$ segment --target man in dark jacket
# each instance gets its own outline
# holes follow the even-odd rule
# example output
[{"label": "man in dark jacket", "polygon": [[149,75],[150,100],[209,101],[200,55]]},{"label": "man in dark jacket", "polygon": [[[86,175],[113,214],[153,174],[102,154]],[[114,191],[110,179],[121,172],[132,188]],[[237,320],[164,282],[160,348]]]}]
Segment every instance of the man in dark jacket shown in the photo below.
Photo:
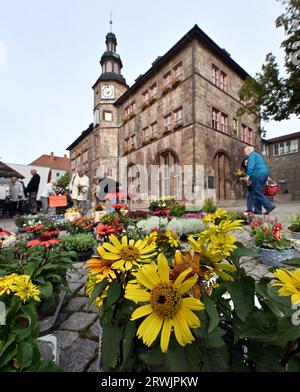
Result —
[{"label": "man in dark jacket", "polygon": [[40,181],[40,177],[36,170],[32,168],[31,173],[32,177],[27,186],[26,190],[28,194],[29,202],[30,213],[32,214],[36,214],[37,212],[37,197],[39,186]]}]

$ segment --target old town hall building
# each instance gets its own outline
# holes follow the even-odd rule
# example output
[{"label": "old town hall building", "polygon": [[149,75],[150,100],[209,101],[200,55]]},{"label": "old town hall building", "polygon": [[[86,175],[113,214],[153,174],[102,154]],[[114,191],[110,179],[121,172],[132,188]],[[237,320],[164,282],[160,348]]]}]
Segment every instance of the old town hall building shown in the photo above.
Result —
[{"label": "old town hall building", "polygon": [[[155,193],[149,186],[148,195],[150,199],[154,195],[176,195],[178,191],[182,200],[186,200],[185,189],[187,182],[198,188],[198,199],[212,196],[218,199],[234,200],[241,197],[241,186],[233,179],[233,171],[239,169],[243,161],[243,150],[248,144],[261,148],[261,140],[256,115],[237,116],[237,111],[243,104],[239,98],[238,92],[244,81],[250,75],[233,60],[228,52],[221,48],[196,25],[164,55],[157,58],[148,71],[138,77],[130,88],[121,73],[122,62],[117,50],[117,38],[112,32],[106,35],[106,50],[100,60],[102,73],[94,85],[94,121],[69,147],[72,170],[82,165],[91,179],[108,174],[116,179],[120,179],[120,170],[126,171],[128,184],[134,184],[133,192],[142,193],[139,182],[142,178],[151,183],[150,167],[155,164],[159,171],[153,178],[156,185]],[[141,165],[148,170],[148,175],[140,171]],[[188,167],[185,178],[181,167]]]}]

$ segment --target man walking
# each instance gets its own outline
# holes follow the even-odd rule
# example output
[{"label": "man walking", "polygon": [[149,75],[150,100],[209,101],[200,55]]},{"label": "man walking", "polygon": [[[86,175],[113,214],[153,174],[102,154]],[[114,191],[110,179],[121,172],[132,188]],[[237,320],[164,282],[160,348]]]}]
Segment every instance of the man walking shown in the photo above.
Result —
[{"label": "man walking", "polygon": [[26,189],[28,194],[29,201],[29,205],[30,213],[32,214],[36,214],[37,212],[37,197],[39,186],[40,181],[40,177],[36,170],[32,168],[31,173],[32,177],[28,184]]},{"label": "man walking", "polygon": [[254,151],[254,147],[249,146],[244,149],[244,154],[248,157],[247,168],[247,181],[252,187],[252,193],[254,200],[254,208],[256,214],[262,214],[262,206],[266,209],[265,215],[267,215],[276,208],[264,195],[264,188],[267,182],[269,175],[269,170],[267,165],[263,157],[258,152]]}]

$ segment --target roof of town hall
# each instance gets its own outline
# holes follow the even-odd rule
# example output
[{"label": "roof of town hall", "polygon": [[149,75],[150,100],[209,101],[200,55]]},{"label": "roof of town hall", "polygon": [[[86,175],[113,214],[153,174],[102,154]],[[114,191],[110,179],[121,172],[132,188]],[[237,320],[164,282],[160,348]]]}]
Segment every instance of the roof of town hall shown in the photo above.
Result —
[{"label": "roof of town hall", "polygon": [[300,138],[300,132],[294,132],[289,134],[280,136],[273,138],[262,140],[266,143],[270,144],[279,142],[284,141]]},{"label": "roof of town hall", "polygon": [[152,63],[152,67],[147,71],[136,79],[136,82],[115,102],[115,106],[121,104],[160,69],[163,66],[176,54],[192,40],[197,39],[211,50],[230,67],[240,75],[244,79],[251,76],[236,62],[232,59],[230,54],[224,49],[219,46],[196,24],[191,30],[187,33],[170,49],[162,56],[160,56]]},{"label": "roof of town hall", "polygon": [[68,155],[64,155],[64,157],[55,156],[53,152],[51,152],[50,155],[44,154],[42,155],[31,163],[29,164],[32,165],[36,165],[46,167],[50,167],[51,169],[55,169],[67,171],[70,171],[71,167],[70,160],[67,156]]},{"label": "roof of town hall", "polygon": [[68,147],[65,149],[69,151],[71,150],[77,145],[84,139],[93,131],[94,127],[92,123],[91,123],[87,129],[83,131],[79,137],[73,142],[72,143],[69,147]]}]

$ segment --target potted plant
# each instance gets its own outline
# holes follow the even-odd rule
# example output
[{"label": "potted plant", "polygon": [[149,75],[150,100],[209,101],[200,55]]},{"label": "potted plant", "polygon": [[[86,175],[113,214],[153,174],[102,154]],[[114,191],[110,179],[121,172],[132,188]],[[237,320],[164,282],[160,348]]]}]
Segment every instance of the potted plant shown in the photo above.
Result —
[{"label": "potted plant", "polygon": [[172,88],[174,89],[182,82],[178,79],[175,79],[172,84]]},{"label": "potted plant", "polygon": [[78,233],[79,234],[71,235],[66,235],[60,236],[60,239],[65,249],[69,251],[73,251],[77,253],[79,261],[85,261],[90,258],[93,252],[93,248],[96,244],[97,243],[93,235],[94,234],[90,234]]},{"label": "potted plant", "polygon": [[[0,277],[0,291],[1,311],[5,310],[4,319],[0,324],[0,372],[18,372],[57,371],[62,370],[51,361],[42,360],[38,340],[39,328],[36,309],[36,305],[40,300],[40,292],[38,286],[33,284],[29,276],[14,273]],[[4,315],[1,312],[0,316]]]},{"label": "potted plant", "polygon": [[59,239],[49,237],[51,236],[42,235],[37,239],[32,240],[25,243],[17,243],[16,247],[12,247],[7,249],[0,249],[0,270],[2,273],[9,274],[15,273],[28,275],[34,284],[38,287],[40,294],[40,301],[37,307],[37,311],[40,324],[40,331],[43,332],[51,328],[55,322],[67,289],[68,289],[68,283],[66,279],[67,270],[72,268],[72,261],[77,259],[76,253],[64,250]]},{"label": "potted plant", "polygon": [[290,226],[287,228],[291,231],[291,235],[292,239],[300,240],[300,215],[295,215],[297,216],[291,216],[290,221]]},{"label": "potted plant", "polygon": [[252,232],[252,236],[254,240],[255,246],[260,249],[259,255],[259,259],[263,264],[277,267],[278,266],[283,266],[282,261],[287,260],[294,258],[296,253],[292,241],[287,238],[282,231],[283,227],[281,223],[274,223],[257,221],[253,220],[250,225]]}]

